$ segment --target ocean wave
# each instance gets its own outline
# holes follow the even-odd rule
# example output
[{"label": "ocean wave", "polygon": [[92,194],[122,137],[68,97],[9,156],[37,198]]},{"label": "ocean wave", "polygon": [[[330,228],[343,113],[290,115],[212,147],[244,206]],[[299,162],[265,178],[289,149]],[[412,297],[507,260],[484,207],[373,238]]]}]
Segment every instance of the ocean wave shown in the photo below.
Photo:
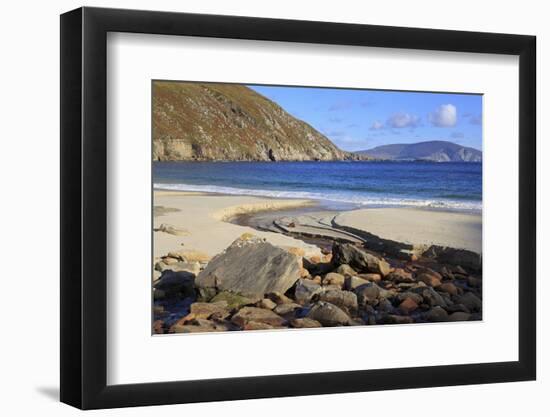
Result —
[{"label": "ocean wave", "polygon": [[370,196],[358,194],[334,193],[325,193],[298,191],[290,191],[240,188],[232,187],[211,185],[175,184],[155,183],[153,188],[158,190],[181,191],[202,192],[235,195],[241,195],[276,198],[309,199],[367,207],[410,207],[443,209],[463,211],[482,211],[482,201],[460,201],[448,199],[430,199],[408,198],[390,197]]}]

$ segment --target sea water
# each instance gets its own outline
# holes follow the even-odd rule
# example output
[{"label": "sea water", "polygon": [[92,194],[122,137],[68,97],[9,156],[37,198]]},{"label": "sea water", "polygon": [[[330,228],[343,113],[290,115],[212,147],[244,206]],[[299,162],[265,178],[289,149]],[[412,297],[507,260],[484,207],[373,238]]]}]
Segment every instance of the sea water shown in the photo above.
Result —
[{"label": "sea water", "polygon": [[416,207],[479,212],[482,207],[482,163],[389,162],[338,161],[334,162],[153,162],[153,185],[155,189],[212,192],[226,194],[245,195],[284,198],[304,198],[318,200],[330,208],[355,207]]}]

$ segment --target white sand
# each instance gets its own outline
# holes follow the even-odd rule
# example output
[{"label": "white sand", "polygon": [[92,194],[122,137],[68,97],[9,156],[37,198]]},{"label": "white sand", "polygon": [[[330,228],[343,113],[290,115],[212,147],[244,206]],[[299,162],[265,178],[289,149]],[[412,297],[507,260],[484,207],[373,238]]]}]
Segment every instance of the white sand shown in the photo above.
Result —
[{"label": "white sand", "polygon": [[340,213],[334,220],[339,225],[350,227],[368,232],[381,238],[416,245],[438,245],[470,250],[478,253],[482,253],[482,220],[480,214],[475,214],[404,208],[384,208],[382,209],[362,209]]},{"label": "white sand", "polygon": [[235,215],[263,210],[271,210],[305,206],[313,203],[307,200],[284,200],[254,197],[250,196],[236,196],[182,192],[154,191],[154,206],[180,210],[153,217],[155,230],[162,224],[169,224],[188,233],[182,237],[158,231],[154,231],[154,257],[160,257],[171,251],[184,249],[201,251],[211,256],[218,254],[244,233],[250,233],[267,239],[270,243],[282,247],[296,247],[304,249],[308,256],[320,254],[318,247],[278,233],[258,231],[252,228],[229,223],[223,220]]}]

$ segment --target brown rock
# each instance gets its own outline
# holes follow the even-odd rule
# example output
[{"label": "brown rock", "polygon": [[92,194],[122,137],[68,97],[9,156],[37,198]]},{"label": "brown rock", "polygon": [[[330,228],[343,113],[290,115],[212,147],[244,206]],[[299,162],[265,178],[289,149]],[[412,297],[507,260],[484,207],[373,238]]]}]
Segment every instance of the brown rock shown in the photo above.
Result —
[{"label": "brown rock", "polygon": [[357,275],[357,272],[347,264],[341,264],[335,271],[335,272],[345,276],[353,276]]},{"label": "brown rock", "polygon": [[177,323],[171,327],[170,332],[173,333],[196,333],[215,332],[228,331],[233,329],[229,323],[222,323],[204,319],[197,319],[190,322],[191,323],[181,324]]},{"label": "brown rock", "polygon": [[413,283],[414,281],[412,274],[412,273],[408,272],[401,268],[397,268],[387,276],[386,279],[397,283]]},{"label": "brown rock", "polygon": [[307,315],[307,318],[315,320],[322,324],[324,326],[341,326],[350,324],[351,319],[345,312],[338,307],[330,303],[322,301],[318,301],[320,302],[315,303]]},{"label": "brown rock", "polygon": [[331,273],[326,274],[322,281],[323,285],[336,285],[340,287],[340,288],[344,286],[345,281],[345,276],[338,273],[331,272]]},{"label": "brown rock", "polygon": [[248,322],[244,325],[243,330],[266,330],[272,329],[276,328],[268,324],[260,322],[251,321],[249,322]]},{"label": "brown rock", "polygon": [[417,280],[423,282],[428,285],[432,287],[436,287],[441,285],[441,281],[440,280],[436,275],[427,273],[421,273],[417,278]]},{"label": "brown rock", "polygon": [[286,320],[281,317],[275,313],[269,310],[260,308],[252,307],[245,307],[240,310],[232,317],[231,322],[243,328],[248,322],[255,322],[267,324],[271,326],[282,326],[286,324]]},{"label": "brown rock", "polygon": [[295,318],[290,320],[290,325],[295,328],[315,328],[322,327],[321,323],[315,320],[306,317],[304,318]]},{"label": "brown rock", "polygon": [[259,306],[260,308],[264,308],[269,310],[273,310],[277,305],[276,303],[266,297],[259,302]]},{"label": "brown rock", "polygon": [[239,294],[237,294],[227,291],[222,291],[209,300],[211,303],[222,302],[226,302],[229,309],[239,309],[244,306],[253,304],[255,302],[250,299]]},{"label": "brown rock", "polygon": [[281,304],[293,303],[293,300],[288,297],[285,295],[278,292],[272,292],[266,296],[278,305]]},{"label": "brown rock", "polygon": [[360,274],[357,276],[368,281],[373,282],[380,282],[382,278],[380,274],[372,273],[368,273],[364,274]]},{"label": "brown rock", "polygon": [[199,302],[193,303],[190,308],[190,312],[194,317],[196,319],[207,319],[214,315],[220,319],[224,319],[229,316],[228,306],[227,302],[223,301],[208,303]]},{"label": "brown rock", "polygon": [[411,298],[409,297],[402,300],[404,301],[400,303],[399,308],[403,313],[407,315],[409,314],[418,308],[418,304]]},{"label": "brown rock", "polygon": [[443,283],[439,286],[436,289],[439,291],[444,292],[451,295],[457,295],[458,293],[457,287],[452,283],[448,282],[447,283]]}]

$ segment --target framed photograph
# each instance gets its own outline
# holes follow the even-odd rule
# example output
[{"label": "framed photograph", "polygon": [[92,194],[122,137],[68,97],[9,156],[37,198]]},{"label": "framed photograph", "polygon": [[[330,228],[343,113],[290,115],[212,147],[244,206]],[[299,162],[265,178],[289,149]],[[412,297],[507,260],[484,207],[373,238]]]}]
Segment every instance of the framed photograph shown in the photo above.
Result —
[{"label": "framed photograph", "polygon": [[81,8],[61,15],[61,401],[83,409],[150,405],[534,380],[536,375],[535,37],[531,36],[240,17],[94,8]]}]

